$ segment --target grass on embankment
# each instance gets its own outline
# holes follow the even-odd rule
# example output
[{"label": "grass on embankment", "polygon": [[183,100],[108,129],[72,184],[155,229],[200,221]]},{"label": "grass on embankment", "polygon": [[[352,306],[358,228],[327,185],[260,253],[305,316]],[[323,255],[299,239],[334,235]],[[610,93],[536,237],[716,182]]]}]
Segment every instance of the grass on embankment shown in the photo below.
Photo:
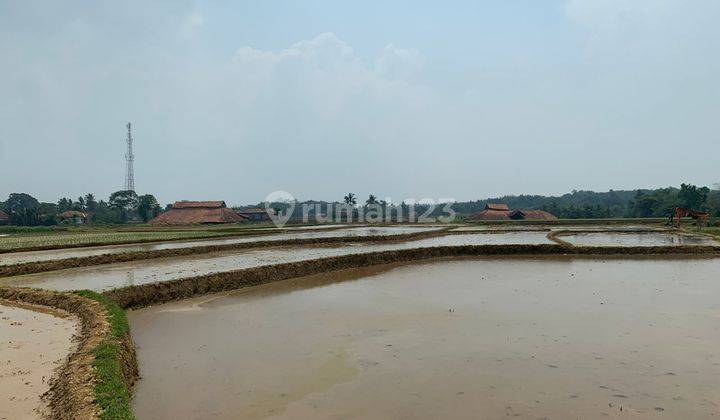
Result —
[{"label": "grass on embankment", "polygon": [[110,232],[58,233],[35,235],[14,235],[0,238],[0,251],[39,249],[101,245],[142,242],[193,239],[227,236],[229,233],[201,231],[182,231],[172,232],[161,231],[157,232]]},{"label": "grass on embankment", "polygon": [[125,311],[121,308],[110,298],[91,291],[77,291],[76,294],[97,301],[104,306],[108,314],[108,321],[110,325],[112,337],[108,337],[97,346],[93,351],[95,358],[93,365],[97,379],[95,387],[95,402],[102,410],[100,419],[117,419],[130,420],[135,418],[131,409],[131,390],[127,383],[127,374],[123,372],[124,362],[122,340],[128,339],[129,333],[129,326]]},{"label": "grass on embankment", "polygon": [[703,227],[700,232],[703,233],[709,234],[718,237],[720,237],[720,227]]}]

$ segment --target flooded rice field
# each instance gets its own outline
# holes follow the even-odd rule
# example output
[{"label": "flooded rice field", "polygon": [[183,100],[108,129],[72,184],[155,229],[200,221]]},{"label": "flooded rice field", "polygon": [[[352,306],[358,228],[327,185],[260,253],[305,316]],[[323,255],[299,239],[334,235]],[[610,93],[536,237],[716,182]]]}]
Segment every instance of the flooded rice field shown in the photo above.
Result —
[{"label": "flooded rice field", "polygon": [[0,300],[0,419],[18,419],[41,418],[47,413],[47,409],[40,397],[49,390],[49,381],[55,368],[65,360],[72,348],[71,340],[77,325],[76,319],[71,317],[59,317],[57,312],[48,312],[38,307],[19,307]]},{"label": "flooded rice field", "polygon": [[320,225],[298,226],[284,226],[283,229],[288,230],[303,230],[326,229],[330,228],[353,227],[345,224],[325,224],[324,225]]},{"label": "flooded rice field", "polygon": [[216,418],[585,418],[657,417],[697,419],[720,415],[720,287],[720,262],[716,259],[638,259],[485,258],[444,260],[351,270],[295,279],[213,296],[167,304],[128,313],[138,354],[142,378],[135,389],[134,410],[139,419]]},{"label": "flooded rice field", "polygon": [[646,233],[608,233],[591,232],[587,233],[579,233],[559,236],[558,238],[573,245],[580,246],[652,246],[705,245],[720,246],[720,243],[708,237],[696,235],[687,235],[672,233],[662,233],[658,232]]},{"label": "flooded rice field", "polygon": [[452,232],[476,232],[499,231],[550,231],[550,226],[538,225],[527,226],[521,225],[475,225],[473,226],[462,226],[451,229]]},{"label": "flooded rice field", "polygon": [[388,226],[386,227],[356,227],[326,231],[316,229],[305,231],[217,239],[210,239],[187,241],[176,241],[152,243],[115,245],[62,249],[8,253],[0,254],[0,265],[8,265],[21,263],[45,261],[91,256],[132,252],[139,252],[207,246],[237,244],[265,241],[279,241],[305,239],[320,239],[324,238],[386,236],[402,235],[440,230],[440,227],[406,226]]},{"label": "flooded rice field", "polygon": [[618,231],[635,231],[639,230],[650,231],[664,230],[663,226],[646,224],[626,225],[569,225],[547,224],[489,224],[487,225],[476,225],[462,226],[451,230],[454,232],[472,232],[495,231],[545,231],[558,230],[581,231],[597,231],[599,230],[611,232]]},{"label": "flooded rice field", "polygon": [[515,232],[502,234],[460,234],[441,236],[405,242],[365,244],[347,244],[335,246],[313,246],[281,247],[230,251],[192,256],[171,257],[78,268],[5,278],[0,278],[0,285],[30,287],[64,291],[86,289],[100,291],[121,287],[144,284],[247,268],[353,254],[405,249],[444,246],[497,244],[543,244],[552,243],[543,232]]},{"label": "flooded rice field", "polygon": [[522,231],[522,232],[491,233],[479,234],[455,234],[428,238],[415,241],[406,242],[409,248],[416,248],[438,246],[486,245],[504,245],[527,244],[552,244],[556,243],[547,238],[547,232]]}]

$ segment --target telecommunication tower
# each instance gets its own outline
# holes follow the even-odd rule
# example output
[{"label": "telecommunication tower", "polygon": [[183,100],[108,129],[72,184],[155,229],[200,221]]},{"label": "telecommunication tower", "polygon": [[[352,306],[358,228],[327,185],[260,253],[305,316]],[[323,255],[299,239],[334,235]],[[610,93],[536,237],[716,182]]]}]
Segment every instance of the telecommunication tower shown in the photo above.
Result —
[{"label": "telecommunication tower", "polygon": [[126,163],[125,186],[125,191],[135,191],[134,180],[134,170],[133,166],[134,158],[132,147],[133,140],[131,132],[131,124],[129,121],[126,126],[127,128],[127,150],[125,156]]}]

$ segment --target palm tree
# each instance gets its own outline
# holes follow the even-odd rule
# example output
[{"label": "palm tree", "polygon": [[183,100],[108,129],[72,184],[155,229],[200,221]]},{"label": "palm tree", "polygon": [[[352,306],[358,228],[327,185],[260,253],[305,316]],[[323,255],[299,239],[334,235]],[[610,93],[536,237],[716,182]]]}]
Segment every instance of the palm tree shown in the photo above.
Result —
[{"label": "palm tree", "polygon": [[372,194],[370,194],[365,204],[368,205],[373,205],[378,203],[377,198],[377,197]]},{"label": "palm tree", "polygon": [[91,193],[89,193],[84,196],[86,210],[90,212],[95,212],[96,209],[98,204],[96,200],[94,195]]},{"label": "palm tree", "polygon": [[352,193],[347,193],[349,194],[345,196],[344,199],[345,204],[354,206],[357,202],[355,195]]}]

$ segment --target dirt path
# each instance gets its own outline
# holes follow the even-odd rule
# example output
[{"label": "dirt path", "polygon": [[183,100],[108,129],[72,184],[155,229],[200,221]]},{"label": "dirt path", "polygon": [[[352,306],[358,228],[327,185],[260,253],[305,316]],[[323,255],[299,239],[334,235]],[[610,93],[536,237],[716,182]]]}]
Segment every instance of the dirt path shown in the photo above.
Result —
[{"label": "dirt path", "polygon": [[67,357],[74,347],[72,340],[77,328],[77,319],[59,311],[38,306],[18,305],[0,299],[0,419],[16,419],[39,418],[48,415],[48,408],[42,397],[50,388],[49,381],[54,371]]}]

